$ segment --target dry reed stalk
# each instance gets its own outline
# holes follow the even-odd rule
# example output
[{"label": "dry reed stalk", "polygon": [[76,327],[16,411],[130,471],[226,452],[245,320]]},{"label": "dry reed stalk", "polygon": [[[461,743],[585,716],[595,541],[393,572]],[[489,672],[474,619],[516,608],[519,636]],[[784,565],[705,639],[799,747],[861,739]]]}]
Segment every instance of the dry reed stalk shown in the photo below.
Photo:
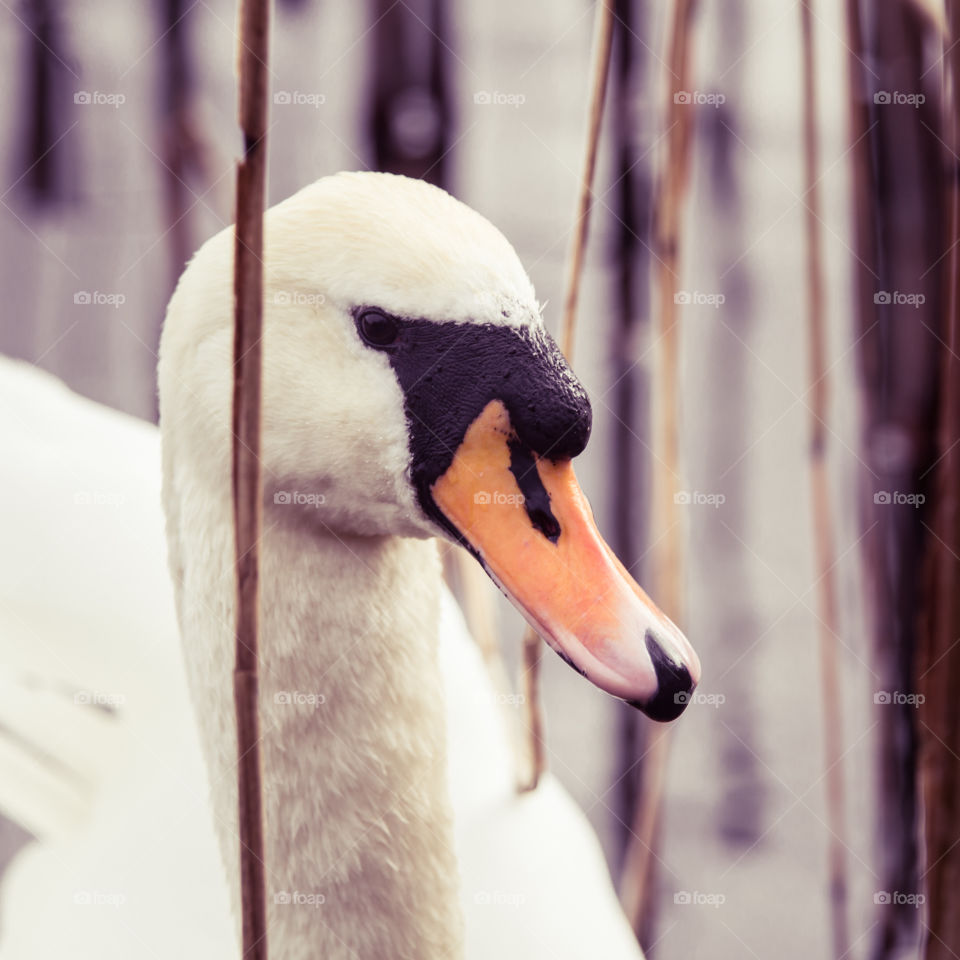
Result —
[{"label": "dry reed stalk", "polygon": [[869,136],[870,120],[867,109],[863,59],[865,55],[862,24],[858,0],[846,0],[846,14],[849,130],[851,165],[851,188],[853,193],[855,249],[858,266],[855,287],[859,333],[863,332],[874,312],[872,289],[873,267],[877,260],[871,193],[872,179]]},{"label": "dry reed stalk", "polygon": [[[653,193],[649,160],[644,149],[651,107],[638,108],[649,53],[641,36],[647,31],[649,17],[630,0],[617,0],[612,73],[612,147],[616,212],[615,271],[615,310],[609,354],[612,379],[612,422],[610,486],[613,510],[610,545],[629,571],[638,568],[643,555],[638,545],[646,539],[645,495],[647,479],[637,457],[648,431],[645,417],[640,416],[640,406],[648,390],[648,377],[644,368],[635,364],[638,340],[649,324],[649,264],[652,245],[650,215]],[[617,710],[617,767],[621,773],[615,787],[619,861],[614,868],[619,875],[630,834],[642,772],[636,760],[644,745],[644,719],[634,709],[624,705]]]},{"label": "dry reed stalk", "polygon": [[188,41],[190,21],[187,0],[163,0],[162,45],[164,61],[161,90],[163,117],[162,147],[168,248],[170,252],[172,288],[182,272],[194,248],[190,219],[191,197],[187,179],[192,171],[202,169],[202,148],[192,117],[191,101],[193,90],[193,80]]},{"label": "dry reed stalk", "polygon": [[808,320],[810,395],[810,477],[819,599],[819,654],[822,684],[826,789],[827,797],[829,884],[834,957],[847,957],[849,949],[847,910],[848,890],[845,837],[842,714],[837,644],[838,622],[832,516],[826,455],[826,424],[828,413],[828,397],[820,195],[818,110],[816,92],[815,53],[811,0],[800,0],[806,231],[806,260],[808,284]]},{"label": "dry reed stalk", "polygon": [[654,852],[652,844],[658,827],[666,776],[666,763],[669,753],[669,726],[650,724],[648,728],[645,750],[642,757],[644,768],[640,789],[630,826],[630,836],[620,880],[620,900],[624,911],[640,943],[648,942],[650,890],[652,882],[651,858]]},{"label": "dry reed stalk", "polygon": [[568,361],[572,360],[577,309],[593,200],[593,185],[608,82],[614,22],[614,0],[598,0],[596,19],[590,102],[584,160],[573,235],[568,256],[560,346]]},{"label": "dry reed stalk", "polygon": [[[572,359],[576,314],[593,198],[592,192],[611,56],[614,14],[614,0],[597,0],[594,41],[591,89],[585,156],[572,241],[567,263],[566,288],[560,340],[560,346],[569,363]],[[522,643],[522,675],[524,716],[528,758],[526,776],[520,775],[517,789],[523,793],[535,789],[545,769],[545,749],[543,715],[539,683],[542,652],[540,637],[532,627],[526,627]]]},{"label": "dry reed stalk", "polygon": [[243,952],[244,960],[267,960],[267,946],[259,708],[259,541],[262,518],[262,480],[260,458],[262,376],[263,250],[263,216],[265,200],[268,75],[267,71],[270,0],[241,0],[239,23],[239,121],[244,139],[244,155],[237,168],[236,218],[234,259],[235,336],[234,343],[233,443],[232,470],[236,536],[237,608],[234,690],[237,717],[239,822]]},{"label": "dry reed stalk", "polygon": [[957,177],[960,124],[960,0],[946,0],[949,33],[943,39],[945,66],[943,81],[947,157],[946,207],[948,212],[945,317],[941,355],[941,384],[934,507],[935,536],[931,544],[928,613],[918,651],[918,688],[926,699],[918,710],[921,746],[919,764],[926,869],[922,877],[927,898],[927,929],[922,950],[923,960],[945,960],[960,953],[960,916],[954,903],[960,875],[960,852],[957,847],[957,825],[960,814],[960,767],[955,759],[960,752],[960,713],[956,708],[956,692],[960,683],[960,650],[955,639],[960,635],[960,599],[956,586],[960,577],[960,506],[957,499],[960,486],[960,364],[956,361],[960,351],[960,188]]},{"label": "dry reed stalk", "polygon": [[[903,111],[875,105],[874,88],[893,90],[926,87],[932,36],[930,21],[908,0],[866,6],[862,25],[860,3],[848,0],[847,11],[857,263],[859,385],[862,396],[865,530],[862,536],[872,648],[872,669],[884,690],[914,691],[927,616],[930,612],[931,515],[937,513],[932,477],[936,456],[942,349],[945,212],[942,121],[936,97],[929,96],[913,110]],[[879,886],[889,891],[917,891],[920,841],[917,759],[924,713],[910,705],[893,703],[878,709],[876,817],[876,871]],[[896,901],[878,907],[870,931],[870,957],[881,960],[913,953],[924,915],[911,904]],[[917,308],[875,300],[878,290],[908,289],[923,295]],[[890,504],[876,499],[877,489],[920,493],[922,506]]]},{"label": "dry reed stalk", "polygon": [[[675,298],[679,273],[682,210],[688,182],[693,107],[673,93],[689,90],[691,26],[696,0],[674,0],[667,67],[667,151],[655,204],[655,235],[658,264],[658,341],[660,352],[655,388],[654,460],[651,533],[653,542],[654,597],[668,616],[683,627],[683,557],[680,524],[672,522],[680,473],[678,424],[679,326]],[[645,939],[645,917],[649,912],[653,848],[657,833],[669,745],[669,730],[664,728],[653,733],[645,758],[644,775],[634,821],[637,825],[627,849],[621,881],[621,899],[626,915],[641,942]]]}]

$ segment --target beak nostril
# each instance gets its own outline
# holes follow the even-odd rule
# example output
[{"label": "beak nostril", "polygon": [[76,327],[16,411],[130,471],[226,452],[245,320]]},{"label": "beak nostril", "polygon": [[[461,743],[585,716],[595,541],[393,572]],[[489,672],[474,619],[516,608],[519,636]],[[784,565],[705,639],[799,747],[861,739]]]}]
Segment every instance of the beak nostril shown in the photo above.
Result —
[{"label": "beak nostril", "polygon": [[532,525],[537,529],[548,539],[554,542],[558,539],[561,531],[559,523],[551,514],[544,510],[535,508],[528,510],[528,515]]},{"label": "beak nostril", "polygon": [[533,454],[515,437],[507,441],[510,452],[510,469],[522,494],[524,507],[533,527],[554,544],[558,541],[561,532],[561,528],[551,509],[550,498],[541,480]]}]

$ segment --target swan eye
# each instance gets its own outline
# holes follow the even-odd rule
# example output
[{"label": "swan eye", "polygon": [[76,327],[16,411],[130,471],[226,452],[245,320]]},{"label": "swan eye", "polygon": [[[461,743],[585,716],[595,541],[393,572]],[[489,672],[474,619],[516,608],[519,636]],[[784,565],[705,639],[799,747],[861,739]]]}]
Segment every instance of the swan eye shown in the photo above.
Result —
[{"label": "swan eye", "polygon": [[363,313],[359,319],[359,329],[362,337],[370,345],[380,347],[389,346],[395,342],[399,334],[399,325],[396,319],[377,310],[371,310]]}]

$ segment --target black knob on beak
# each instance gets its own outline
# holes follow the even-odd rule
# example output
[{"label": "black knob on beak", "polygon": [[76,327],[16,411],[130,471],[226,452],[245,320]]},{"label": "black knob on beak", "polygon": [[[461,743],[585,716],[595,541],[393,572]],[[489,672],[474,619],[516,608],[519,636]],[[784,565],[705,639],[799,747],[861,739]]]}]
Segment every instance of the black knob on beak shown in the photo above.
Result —
[{"label": "black knob on beak", "polygon": [[652,632],[648,630],[645,636],[645,644],[656,673],[658,684],[657,694],[646,702],[631,701],[631,705],[639,709],[653,720],[667,722],[676,719],[683,712],[690,700],[695,685],[686,666],[671,660]]}]

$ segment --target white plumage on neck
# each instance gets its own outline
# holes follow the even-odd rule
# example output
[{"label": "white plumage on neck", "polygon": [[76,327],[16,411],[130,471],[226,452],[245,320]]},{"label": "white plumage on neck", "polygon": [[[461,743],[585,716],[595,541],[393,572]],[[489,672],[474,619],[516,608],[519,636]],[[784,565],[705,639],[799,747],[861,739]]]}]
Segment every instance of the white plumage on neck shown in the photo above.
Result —
[{"label": "white plumage on neck", "polygon": [[[277,951],[285,957],[454,957],[460,955],[462,938],[445,756],[443,700],[436,655],[440,571],[434,542],[390,537],[335,537],[301,529],[275,506],[267,511],[262,550],[261,702],[266,823],[268,923]],[[236,751],[232,683],[233,633],[229,614],[233,584],[230,575],[201,578],[194,568],[180,597],[189,675],[209,767],[220,842],[228,877],[237,878]],[[188,556],[204,556],[204,544],[230,544],[212,514],[180,528],[181,551]]]}]

